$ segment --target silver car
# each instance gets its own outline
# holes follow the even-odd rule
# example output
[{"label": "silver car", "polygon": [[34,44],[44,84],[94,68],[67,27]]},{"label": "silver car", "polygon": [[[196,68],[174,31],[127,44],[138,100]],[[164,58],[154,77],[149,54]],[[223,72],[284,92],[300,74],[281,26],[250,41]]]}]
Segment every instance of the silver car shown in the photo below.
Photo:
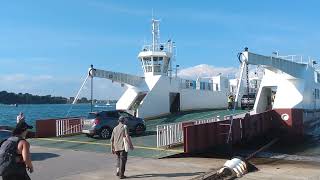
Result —
[{"label": "silver car", "polygon": [[88,116],[83,122],[83,128],[82,133],[86,134],[88,137],[99,136],[100,138],[107,139],[111,137],[111,134],[114,127],[118,125],[118,120],[120,116],[123,116],[127,118],[127,122],[126,123],[128,127],[130,132],[136,134],[136,135],[140,135],[144,133],[146,129],[145,122],[143,119],[135,117],[128,113],[122,110],[113,110],[111,111],[91,112]]}]

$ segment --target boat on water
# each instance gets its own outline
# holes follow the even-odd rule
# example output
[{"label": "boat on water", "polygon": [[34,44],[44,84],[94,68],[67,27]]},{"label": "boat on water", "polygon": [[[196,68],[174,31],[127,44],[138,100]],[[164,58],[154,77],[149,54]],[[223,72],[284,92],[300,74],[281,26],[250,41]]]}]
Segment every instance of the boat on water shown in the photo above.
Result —
[{"label": "boat on water", "polygon": [[18,107],[18,104],[9,104],[6,106],[17,107]]},{"label": "boat on water", "polygon": [[109,79],[113,82],[118,82],[127,87],[127,89],[116,104],[116,109],[127,110],[138,117],[145,118],[151,118],[181,111],[208,109],[219,109],[227,107],[227,97],[229,94],[229,79],[221,75],[212,77],[200,78],[196,80],[178,78],[177,71],[178,65],[175,65],[175,74],[173,73],[174,69],[173,61],[175,58],[175,44],[171,39],[161,44],[160,39],[159,20],[152,19],[152,45],[144,45],[141,51],[138,55],[138,58],[141,63],[142,69],[144,73],[144,77],[124,73],[102,70],[91,67],[89,70],[89,76]]},{"label": "boat on water", "polygon": [[105,103],[107,104],[95,104],[94,107],[97,108],[106,108],[115,107],[115,104]]},{"label": "boat on water", "polygon": [[294,55],[286,56],[280,56],[277,54],[270,56],[261,55],[249,52],[247,48],[240,54],[239,58],[242,62],[242,69],[240,80],[245,74],[245,66],[252,65],[258,65],[264,67],[264,73],[257,94],[254,106],[250,114],[258,114],[266,112],[272,116],[273,120],[277,120],[277,126],[289,134],[301,135],[308,134],[311,129],[320,123],[319,117],[320,115],[320,72],[316,65],[316,61],[310,59],[304,62],[303,57]]}]

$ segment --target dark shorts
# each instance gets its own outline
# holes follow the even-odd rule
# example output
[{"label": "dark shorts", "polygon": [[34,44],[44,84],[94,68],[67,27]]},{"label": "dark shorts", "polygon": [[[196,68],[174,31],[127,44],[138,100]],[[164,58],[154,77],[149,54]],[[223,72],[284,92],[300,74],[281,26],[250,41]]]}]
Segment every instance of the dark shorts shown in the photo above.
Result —
[{"label": "dark shorts", "polygon": [[5,176],[2,177],[3,180],[31,180],[28,174],[26,173],[28,172],[21,174],[13,174]]},{"label": "dark shorts", "polygon": [[2,177],[3,180],[31,180],[29,176],[25,167],[25,164],[23,163],[19,164],[19,165],[16,169],[15,173],[14,174],[10,174],[3,176]]}]

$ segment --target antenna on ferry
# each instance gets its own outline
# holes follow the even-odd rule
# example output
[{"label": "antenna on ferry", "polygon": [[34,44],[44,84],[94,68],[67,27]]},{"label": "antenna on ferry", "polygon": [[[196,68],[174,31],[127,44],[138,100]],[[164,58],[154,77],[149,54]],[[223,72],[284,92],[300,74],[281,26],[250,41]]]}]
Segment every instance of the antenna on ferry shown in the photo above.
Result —
[{"label": "antenna on ferry", "polygon": [[158,49],[158,44],[160,39],[160,35],[159,24],[160,21],[153,18],[152,19],[152,50],[154,51],[158,50],[157,47]]}]

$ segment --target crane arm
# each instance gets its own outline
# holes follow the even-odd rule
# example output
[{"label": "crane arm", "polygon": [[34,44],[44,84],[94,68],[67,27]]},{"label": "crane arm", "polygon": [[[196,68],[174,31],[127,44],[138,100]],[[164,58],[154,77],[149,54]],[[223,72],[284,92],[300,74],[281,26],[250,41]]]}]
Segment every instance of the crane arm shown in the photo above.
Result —
[{"label": "crane arm", "polygon": [[279,70],[288,74],[294,77],[298,78],[302,76],[302,74],[301,74],[304,70],[306,66],[306,64],[298,63],[294,61],[283,59],[279,57],[267,56],[257,54],[246,51],[245,51],[241,53],[241,58],[247,62],[247,64],[258,65],[263,65],[268,69],[273,70],[271,71]]},{"label": "crane arm", "polygon": [[115,82],[116,82],[133,86],[137,86],[143,82],[144,78],[144,77],[137,76],[124,73],[109,71],[97,69],[96,69],[92,67],[90,68],[89,69],[89,76],[93,77],[97,77],[102,78],[109,79]]}]

